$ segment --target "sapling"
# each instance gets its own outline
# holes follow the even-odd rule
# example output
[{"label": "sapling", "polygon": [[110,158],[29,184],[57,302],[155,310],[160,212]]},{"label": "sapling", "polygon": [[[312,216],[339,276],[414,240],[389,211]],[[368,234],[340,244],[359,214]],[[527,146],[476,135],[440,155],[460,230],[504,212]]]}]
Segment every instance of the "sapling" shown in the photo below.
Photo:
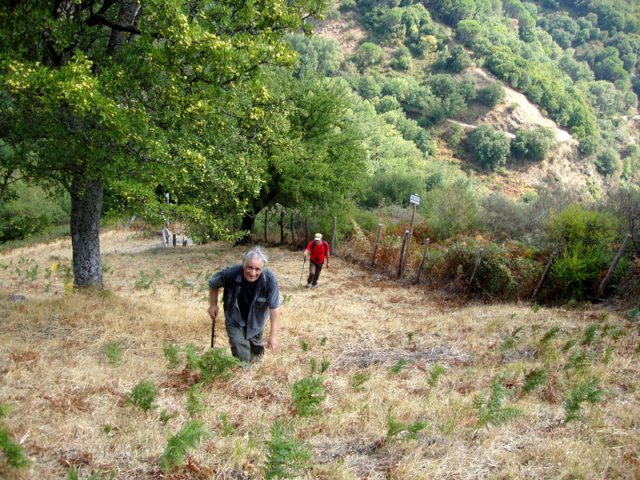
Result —
[{"label": "sapling", "polygon": [[[9,431],[5,426],[4,421],[0,421],[0,450],[3,454],[4,460],[9,467],[16,468],[26,468],[32,463],[27,457],[22,447],[18,442],[14,441]],[[4,418],[11,412],[12,408],[10,405],[0,403],[0,419]]]},{"label": "sapling", "polygon": [[201,385],[202,384],[198,383],[191,386],[187,392],[187,403],[186,407],[190,417],[194,417],[201,413],[205,410],[204,402],[201,393]]},{"label": "sapling", "polygon": [[231,436],[235,432],[235,428],[233,424],[229,421],[228,416],[226,413],[221,413],[219,416],[221,427],[221,435],[224,436]]},{"label": "sapling", "polygon": [[581,419],[580,411],[583,403],[586,402],[594,404],[600,401],[606,392],[600,386],[598,380],[595,379],[578,385],[571,390],[567,399],[564,405],[566,414],[565,423],[573,420],[577,420]]},{"label": "sapling", "polygon": [[168,368],[173,369],[178,367],[180,361],[178,355],[180,351],[178,346],[170,343],[165,343],[163,348],[163,352],[166,359],[168,363]]},{"label": "sapling", "polygon": [[264,477],[267,479],[277,479],[298,477],[309,465],[310,454],[307,447],[301,442],[293,436],[292,428],[281,422],[275,422],[271,430],[271,440],[268,445],[267,458],[267,462],[264,468]]},{"label": "sapling", "polygon": [[387,433],[385,443],[389,443],[401,434],[401,433],[406,432],[405,438],[411,440],[417,439],[418,434],[421,430],[425,429],[428,425],[426,421],[416,421],[410,424],[408,423],[403,423],[397,420],[390,411],[387,417]]},{"label": "sapling", "polygon": [[390,367],[389,369],[391,372],[396,374],[401,372],[400,371],[410,362],[406,359],[404,358],[400,358],[394,366]]},{"label": "sapling", "polygon": [[351,379],[351,385],[354,391],[362,391],[364,383],[365,383],[369,380],[370,376],[367,372],[357,372]]},{"label": "sapling", "polygon": [[521,410],[515,407],[507,406],[502,405],[508,397],[510,393],[498,380],[494,380],[491,391],[489,396],[481,394],[476,395],[473,400],[473,405],[478,411],[478,420],[475,426],[476,430],[491,425],[499,425],[519,416],[522,414]]},{"label": "sapling", "polygon": [[526,393],[530,393],[539,387],[547,383],[548,379],[548,374],[547,370],[543,369],[534,369],[529,372],[525,375],[523,387],[523,391]]},{"label": "sapling", "polygon": [[593,324],[586,327],[584,335],[582,341],[582,345],[591,345],[599,339],[600,335],[600,330],[598,325]]},{"label": "sapling", "polygon": [[321,363],[320,372],[320,374],[326,372],[329,367],[330,363],[328,359],[323,359]]},{"label": "sapling", "polygon": [[208,382],[214,379],[219,379],[228,380],[232,375],[232,369],[242,365],[242,362],[238,359],[224,353],[223,349],[219,348],[214,348],[206,351],[205,353],[198,357],[197,366],[201,374],[202,382]]},{"label": "sapling", "polygon": [[112,366],[117,366],[121,364],[124,350],[120,341],[106,343],[103,347],[103,350],[107,358],[107,362]]},{"label": "sapling", "polygon": [[147,412],[154,407],[154,402],[158,392],[157,388],[151,382],[139,382],[129,394],[127,402],[133,405],[140,407],[143,411]]},{"label": "sapling", "polygon": [[439,379],[446,371],[445,367],[441,365],[436,363],[437,364],[434,364],[429,376],[428,383],[431,388],[433,388],[436,386]]},{"label": "sapling", "polygon": [[188,451],[198,446],[202,438],[208,435],[201,421],[190,420],[176,435],[169,438],[167,446],[158,461],[163,473],[168,474],[176,468],[183,464],[185,458]]},{"label": "sapling", "polygon": [[320,405],[324,400],[326,395],[323,383],[325,379],[321,376],[316,376],[312,375],[296,381],[292,386],[291,390],[293,407],[297,414],[304,417],[318,414]]},{"label": "sapling", "polygon": [[507,337],[505,337],[501,343],[499,348],[501,352],[504,352],[513,348],[514,348],[517,343],[520,339],[520,333],[524,328],[523,326],[519,326],[514,329]]},{"label": "sapling", "polygon": [[556,338],[561,332],[561,328],[558,326],[553,326],[546,332],[545,333],[540,341],[541,344],[545,344],[547,343],[554,338]]}]

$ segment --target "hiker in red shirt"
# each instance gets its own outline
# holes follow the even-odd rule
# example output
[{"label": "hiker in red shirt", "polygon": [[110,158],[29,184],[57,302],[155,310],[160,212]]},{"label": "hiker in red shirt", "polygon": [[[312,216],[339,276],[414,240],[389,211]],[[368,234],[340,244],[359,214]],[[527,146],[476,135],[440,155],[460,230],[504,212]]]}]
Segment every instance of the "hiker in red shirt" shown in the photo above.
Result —
[{"label": "hiker in red shirt", "polygon": [[313,241],[309,242],[304,252],[305,262],[308,255],[310,259],[309,270],[309,274],[305,288],[317,288],[317,282],[326,259],[326,265],[329,269],[330,251],[330,247],[328,243],[322,240],[322,234],[316,233]]}]

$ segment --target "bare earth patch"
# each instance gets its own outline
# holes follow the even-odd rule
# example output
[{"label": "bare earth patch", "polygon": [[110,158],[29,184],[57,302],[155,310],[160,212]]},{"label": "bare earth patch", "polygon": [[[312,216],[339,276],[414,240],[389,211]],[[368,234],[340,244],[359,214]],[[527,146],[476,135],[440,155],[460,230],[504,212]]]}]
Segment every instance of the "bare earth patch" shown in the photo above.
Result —
[{"label": "bare earth patch", "polygon": [[[338,258],[322,273],[320,289],[308,291],[300,286],[301,251],[270,247],[270,267],[278,277],[283,295],[281,349],[251,368],[237,368],[229,380],[215,380],[201,388],[204,410],[191,416],[187,409],[188,390],[198,379],[181,364],[171,370],[163,352],[165,345],[192,346],[202,354],[210,344],[211,324],[207,314],[206,278],[215,270],[239,260],[244,250],[220,243],[201,246],[167,248],[124,229],[102,234],[106,293],[101,295],[72,292],[64,283],[71,256],[69,240],[2,253],[0,261],[0,400],[15,409],[3,420],[13,439],[21,444],[32,463],[26,470],[11,470],[0,461],[0,477],[22,479],[66,479],[71,465],[78,468],[82,479],[94,473],[121,479],[183,478],[262,479],[274,421],[289,423],[296,439],[309,448],[310,465],[299,478],[322,479],[640,478],[640,372],[638,327],[623,316],[603,309],[537,309],[525,304],[459,305],[423,288],[403,286]],[[164,476],[157,463],[168,442],[192,417],[202,421],[208,434],[172,475]],[[317,416],[298,417],[292,404],[291,387],[325,360],[329,366],[322,374],[326,397]],[[494,380],[510,391],[503,404],[520,409],[521,415],[509,422],[477,428],[479,414],[473,399],[490,393]],[[573,387],[595,379],[605,392],[600,402],[582,404],[580,421],[565,423],[565,402]],[[159,388],[153,408],[146,413],[126,401],[133,387],[146,380]],[[535,369],[548,371],[548,381],[530,393],[523,392],[525,377]],[[426,426],[412,437],[406,429],[389,436],[390,417],[407,426],[424,421]],[[216,346],[228,350],[224,327],[218,324]],[[584,331],[596,328],[598,338],[587,344]],[[560,328],[550,340],[542,340],[555,326]],[[9,300],[14,293],[24,296],[24,301]],[[434,380],[436,365],[445,371]]]}]

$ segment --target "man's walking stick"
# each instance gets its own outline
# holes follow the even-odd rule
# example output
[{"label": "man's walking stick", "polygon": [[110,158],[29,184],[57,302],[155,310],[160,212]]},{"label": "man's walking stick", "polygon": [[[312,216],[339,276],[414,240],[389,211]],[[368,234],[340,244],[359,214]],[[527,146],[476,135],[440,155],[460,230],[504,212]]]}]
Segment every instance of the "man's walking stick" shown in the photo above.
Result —
[{"label": "man's walking stick", "polygon": [[299,286],[301,286],[302,277],[303,275],[304,269],[306,262],[307,257],[305,255],[303,259],[303,264],[301,270],[300,278],[299,282]]},{"label": "man's walking stick", "polygon": [[215,327],[216,319],[214,318],[212,318],[212,327],[211,344],[211,348],[214,349],[215,337]]}]

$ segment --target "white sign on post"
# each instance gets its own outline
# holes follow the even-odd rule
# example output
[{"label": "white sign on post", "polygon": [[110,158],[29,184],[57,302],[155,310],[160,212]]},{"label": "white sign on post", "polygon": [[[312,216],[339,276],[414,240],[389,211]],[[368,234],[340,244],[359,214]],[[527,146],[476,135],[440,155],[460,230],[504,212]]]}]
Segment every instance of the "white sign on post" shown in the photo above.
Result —
[{"label": "white sign on post", "polygon": [[410,196],[410,200],[409,200],[411,204],[419,205],[420,203],[420,197],[417,195],[411,194]]}]

